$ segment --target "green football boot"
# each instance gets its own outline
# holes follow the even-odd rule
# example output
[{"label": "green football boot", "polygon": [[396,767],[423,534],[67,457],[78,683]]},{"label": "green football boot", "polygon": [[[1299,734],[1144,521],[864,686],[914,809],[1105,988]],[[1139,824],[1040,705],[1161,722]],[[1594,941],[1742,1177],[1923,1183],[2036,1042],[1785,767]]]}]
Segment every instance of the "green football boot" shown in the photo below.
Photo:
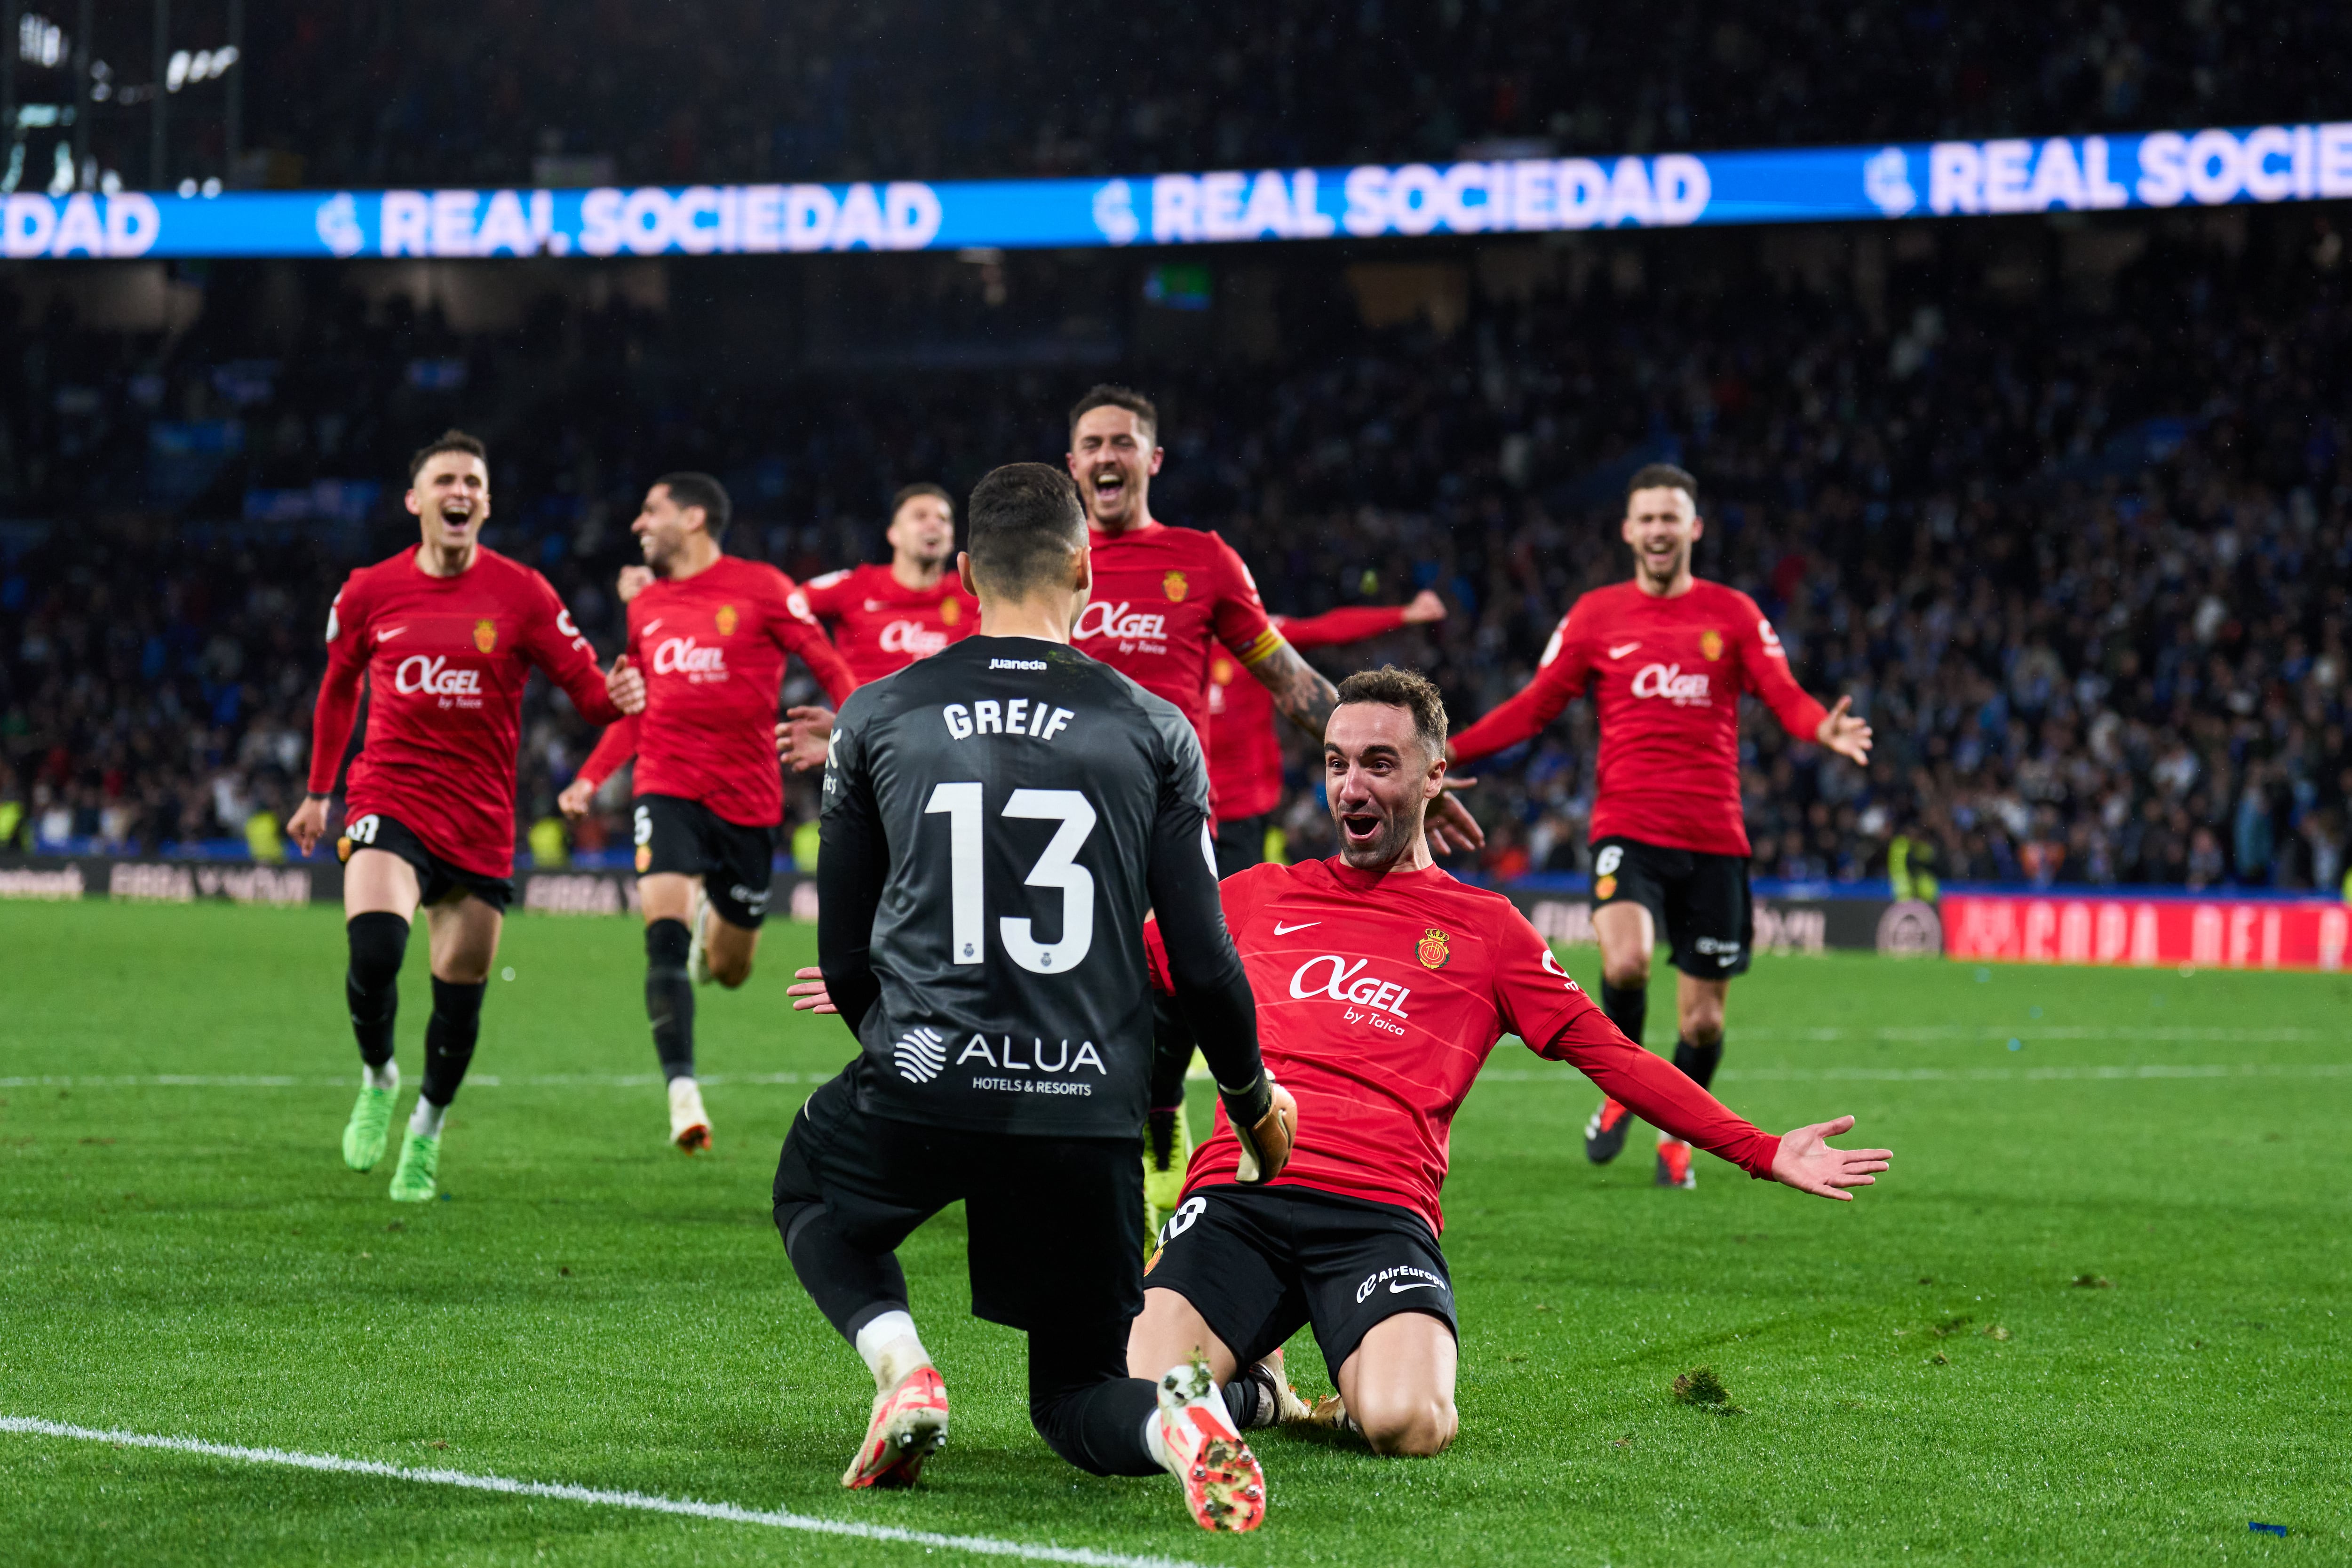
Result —
[{"label": "green football boot", "polygon": [[393,1113],[395,1090],[362,1085],[342,1135],[342,1154],[348,1166],[355,1171],[367,1172],[383,1156],[389,1123]]},{"label": "green football boot", "polygon": [[437,1163],[441,1139],[410,1131],[404,1138],[399,1161],[390,1186],[390,1197],[396,1202],[428,1202],[436,1196]]}]

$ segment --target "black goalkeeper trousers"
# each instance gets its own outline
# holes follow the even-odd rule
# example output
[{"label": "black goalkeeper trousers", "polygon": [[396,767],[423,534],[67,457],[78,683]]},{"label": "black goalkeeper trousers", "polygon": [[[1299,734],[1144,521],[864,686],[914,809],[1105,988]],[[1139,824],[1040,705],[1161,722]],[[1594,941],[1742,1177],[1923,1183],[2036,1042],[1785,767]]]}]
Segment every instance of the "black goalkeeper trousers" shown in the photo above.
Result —
[{"label": "black goalkeeper trousers", "polygon": [[908,1308],[907,1284],[894,1250],[915,1228],[950,1203],[965,1203],[972,1312],[1029,1334],[1028,1383],[1032,1423],[1055,1453],[1090,1474],[1146,1475],[1159,1471],[1144,1436],[1144,1423],[1157,1405],[1155,1384],[1126,1375],[1129,1325],[1142,1305],[1140,1139],[1066,1139],[983,1134],[870,1116],[854,1103],[853,1065],[804,1104],[782,1147],[773,1193],[775,1221],[795,1274],[826,1319],[849,1341],[877,1315]]}]

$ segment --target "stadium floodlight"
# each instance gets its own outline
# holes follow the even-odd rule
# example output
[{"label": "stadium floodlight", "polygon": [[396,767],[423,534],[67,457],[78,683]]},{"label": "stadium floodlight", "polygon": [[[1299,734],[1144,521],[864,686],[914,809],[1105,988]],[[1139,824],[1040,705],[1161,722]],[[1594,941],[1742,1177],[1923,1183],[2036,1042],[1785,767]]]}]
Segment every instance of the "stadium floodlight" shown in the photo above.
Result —
[{"label": "stadium floodlight", "polygon": [[168,58],[165,79],[165,90],[175,93],[186,87],[225,76],[241,56],[236,46],[228,45],[214,50],[175,51]]},{"label": "stadium floodlight", "polygon": [[55,68],[64,61],[67,53],[66,41],[61,26],[37,14],[28,12],[20,18],[18,26],[18,54],[20,61],[41,68]]}]

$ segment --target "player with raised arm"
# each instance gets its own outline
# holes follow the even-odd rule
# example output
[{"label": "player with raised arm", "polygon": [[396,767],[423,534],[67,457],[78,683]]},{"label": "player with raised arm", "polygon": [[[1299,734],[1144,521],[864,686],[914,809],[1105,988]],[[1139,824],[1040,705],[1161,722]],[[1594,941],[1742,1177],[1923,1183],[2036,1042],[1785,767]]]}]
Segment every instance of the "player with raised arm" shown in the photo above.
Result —
[{"label": "player with raised arm", "polygon": [[[1212,651],[1210,662],[1210,721],[1208,761],[1213,788],[1221,804],[1216,837],[1219,877],[1229,877],[1263,861],[1270,816],[1281,803],[1283,758],[1271,695],[1260,682],[1237,679],[1241,668],[1222,647]],[[1405,626],[1432,624],[1444,619],[1446,609],[1435,592],[1423,589],[1403,606],[1344,606],[1313,617],[1272,616],[1274,626],[1294,648],[1339,646],[1389,634]]]},{"label": "player with raised arm", "polygon": [[[1749,966],[1753,917],[1738,770],[1738,700],[1744,691],[1763,699],[1790,735],[1866,765],[1872,731],[1843,698],[1826,710],[1794,680],[1780,640],[1754,601],[1736,589],[1693,576],[1692,550],[1704,532],[1692,475],[1675,466],[1654,463],[1632,476],[1621,535],[1635,554],[1633,580],[1581,595],[1555,631],[1532,682],[1454,738],[1446,755],[1462,764],[1532,738],[1588,688],[1593,695],[1601,731],[1591,833],[1595,929],[1601,947],[1603,1011],[1631,1040],[1643,1040],[1652,952],[1660,930],[1665,933],[1678,973],[1676,1066],[1705,1088],[1721,1060],[1728,983]],[[1615,1158],[1625,1140],[1630,1113],[1622,1100],[1607,1096],[1585,1130],[1586,1155],[1597,1164]],[[1687,1188],[1696,1184],[1688,1142],[1661,1131],[1655,1176],[1657,1185]]]},{"label": "player with raised arm", "polygon": [[893,554],[887,565],[870,563],[817,576],[801,587],[807,611],[828,627],[841,653],[860,682],[877,679],[971,634],[977,624],[978,604],[949,569],[954,553],[955,518],[952,497],[938,484],[915,482],[896,492],[887,537]]},{"label": "player with raised arm", "polygon": [[635,860],[646,931],[646,1006],[667,1087],[672,1143],[689,1153],[709,1147],[711,1130],[694,1071],[694,984],[711,982],[738,988],[750,975],[769,897],[784,802],[772,742],[779,694],[790,656],[798,656],[838,702],[857,684],[852,671],[798,602],[794,583],[775,567],[723,553],[732,503],[722,484],[707,474],[679,471],[654,481],[632,526],[655,580],[627,597],[628,639],[615,679],[643,685],[643,712],[609,727],[558,801],[569,816],[583,814],[601,783],[633,755]]},{"label": "player with raised arm", "polygon": [[362,1089],[342,1136],[343,1159],[355,1171],[373,1169],[384,1150],[399,1079],[394,1046],[398,980],[415,912],[423,904],[430,935],[433,1010],[425,1032],[424,1078],[390,1188],[394,1200],[417,1203],[434,1196],[445,1117],[476,1049],[485,984],[510,900],[520,706],[530,668],[544,670],[591,723],[617,721],[639,699],[624,678],[609,683],[550,583],[537,572],[478,544],[491,505],[486,450],[477,438],[451,429],[412,458],[404,505],[420,521],[421,545],[350,575],[327,616],[328,664],[316,703],[308,795],[287,826],[306,857],[325,835],[331,795],[353,727],[363,679],[369,701],[365,740],[348,773],[341,855],[349,956],[345,994],[363,1065]]},{"label": "player with raised arm", "polygon": [[[1129,388],[1102,384],[1089,390],[1069,412],[1066,464],[1085,502],[1094,561],[1096,593],[1076,627],[1075,646],[1118,669],[1183,711],[1212,752],[1215,743],[1210,705],[1212,657],[1222,647],[1263,688],[1274,710],[1319,742],[1336,690],[1276,629],[1239,555],[1214,531],[1171,526],[1154,520],[1149,505],[1150,482],[1164,465],[1165,450],[1158,444],[1159,413],[1150,398]],[[1156,1054],[1147,1131],[1147,1195],[1156,1216],[1175,1199],[1193,1142],[1182,1108],[1190,1053],[1170,1047]],[[1484,839],[1468,813],[1450,798],[1439,807],[1438,847],[1475,847]],[[1212,804],[1221,825],[1228,812],[1212,772]]]},{"label": "player with raised arm", "polygon": [[[1501,1034],[1515,1033],[1540,1056],[1570,1063],[1643,1116],[1758,1175],[1839,1200],[1887,1167],[1887,1150],[1838,1151],[1823,1142],[1853,1126],[1846,1117],[1772,1137],[1736,1116],[1685,1075],[1625,1038],[1568,976],[1524,916],[1502,895],[1465,886],[1434,866],[1425,847],[1422,815],[1443,789],[1445,717],[1438,690],[1421,676],[1390,668],[1349,677],[1326,734],[1324,783],[1342,851],[1328,860],[1252,868],[1221,884],[1224,915],[1251,979],[1266,1065],[1301,1106],[1299,1132],[1283,1172],[1258,1185],[1235,1181],[1246,1153],[1222,1117],[1191,1164],[1181,1202],[1165,1225],[1130,1342],[1131,1370],[1203,1345],[1240,1426],[1271,1425],[1290,1393],[1268,1357],[1309,1322],[1340,1394],[1326,1418],[1348,1420],[1381,1454],[1431,1455],[1455,1434],[1456,1307],[1439,1239],[1452,1121]],[[1154,972],[1181,942],[1146,928]]]},{"label": "player with raised arm", "polygon": [[962,578],[981,599],[980,633],[854,694],[836,717],[823,790],[818,990],[857,1035],[861,1054],[796,1114],[774,1180],[774,1216],[792,1266],[816,1305],[874,1371],[872,1420],[844,1485],[908,1485],[948,1430],[945,1388],[918,1335],[895,1248],[916,1226],[954,1201],[965,1203],[973,1313],[1028,1332],[1032,1422],[1055,1453],[1094,1474],[1172,1473],[1203,1528],[1250,1530],[1264,1517],[1264,1479],[1200,1359],[1182,1352],[1150,1378],[1128,1378],[1127,1324],[1141,1305],[1139,1147],[1153,1024],[1141,926],[1150,908],[1171,935],[1171,985],[1201,1040],[1243,1144],[1244,1178],[1272,1178],[1286,1160],[1296,1110],[1261,1068],[1249,988],[1223,923],[1207,846],[1207,779],[1195,734],[1177,709],[1069,647],[1092,580],[1085,524],[1068,477],[1042,464],[999,468],[974,489]]}]

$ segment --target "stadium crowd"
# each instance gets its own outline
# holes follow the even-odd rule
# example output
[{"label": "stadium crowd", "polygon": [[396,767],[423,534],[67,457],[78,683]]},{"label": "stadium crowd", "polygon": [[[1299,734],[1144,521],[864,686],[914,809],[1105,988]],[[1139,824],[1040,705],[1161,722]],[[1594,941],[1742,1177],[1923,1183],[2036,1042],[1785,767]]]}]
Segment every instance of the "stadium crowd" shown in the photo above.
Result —
[{"label": "stadium crowd", "polygon": [[2162,125],[2247,125],[2326,116],[2340,110],[2341,20],[2334,7],[2305,0],[2247,7],[2204,0],[2158,8],[2072,0],[1953,5],[1892,0],[1793,7],[1743,1],[1569,11],[1534,0],[1444,0],[1426,5],[1218,0],[1125,16],[1108,38],[1097,13],[1074,5],[956,5],[935,0],[782,6],[731,0],[581,8],[423,0],[320,6],[257,0],[250,11],[249,144],[300,153],[306,184],[519,184],[549,174],[555,184],[1004,176],[1453,158],[1497,142],[1581,153],[2063,133]]},{"label": "stadium crowd", "polygon": [[[1170,458],[1151,499],[1161,518],[1221,529],[1255,566],[1272,609],[1298,615],[1438,589],[1449,620],[1323,659],[1333,669],[1386,657],[1426,668],[1465,722],[1522,684],[1570,597],[1628,571],[1614,529],[1623,477],[1641,460],[1668,457],[1698,473],[1708,527],[1697,570],[1751,592],[1773,617],[1809,690],[1852,693],[1879,735],[1866,774],[1750,724],[1744,769],[1758,874],[1833,882],[1918,871],[1974,881],[2335,887],[2344,878],[2347,810],[2346,584],[2352,581],[2352,437],[2340,247],[2323,219],[2225,216],[2038,236],[2022,252],[1822,232],[1797,250],[1740,241],[1671,251],[1640,240],[1458,254],[1465,287],[1402,325],[1325,322],[1303,302],[1269,358],[1121,366],[1161,398]],[[492,442],[496,547],[541,564],[607,658],[622,627],[611,584],[646,479],[687,465],[722,474],[740,509],[730,547],[803,577],[878,553],[883,499],[910,478],[964,486],[992,463],[1062,451],[1062,411],[1096,369],[810,375],[709,387],[674,317],[614,297],[595,310],[549,300],[516,331],[459,335],[435,315],[320,289],[281,353],[256,359],[225,309],[164,348],[54,321],[0,396],[0,841],[139,845],[247,837],[265,855],[300,789],[325,605],[348,567],[415,537],[397,504],[399,459],[423,435],[462,422]],[[1527,755],[1495,759],[1472,799],[1492,827],[1488,875],[1583,869],[1594,734],[1582,702]],[[522,813],[551,856],[552,801],[593,738],[544,694],[527,714]],[[1322,845],[1310,753],[1294,744],[1286,824],[1298,854]],[[598,848],[618,819],[591,820],[575,847]]]}]

